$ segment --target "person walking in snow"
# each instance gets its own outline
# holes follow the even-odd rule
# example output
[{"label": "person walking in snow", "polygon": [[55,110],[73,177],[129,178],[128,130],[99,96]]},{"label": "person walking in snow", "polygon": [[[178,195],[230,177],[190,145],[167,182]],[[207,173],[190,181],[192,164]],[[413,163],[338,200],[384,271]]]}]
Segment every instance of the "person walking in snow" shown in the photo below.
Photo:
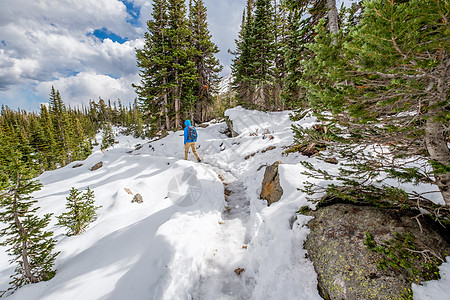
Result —
[{"label": "person walking in snow", "polygon": [[195,128],[191,124],[190,120],[186,120],[185,122],[184,135],[185,155],[185,160],[189,159],[188,158],[189,148],[192,148],[192,150],[198,161],[198,162],[202,162],[196,150],[197,132]]}]

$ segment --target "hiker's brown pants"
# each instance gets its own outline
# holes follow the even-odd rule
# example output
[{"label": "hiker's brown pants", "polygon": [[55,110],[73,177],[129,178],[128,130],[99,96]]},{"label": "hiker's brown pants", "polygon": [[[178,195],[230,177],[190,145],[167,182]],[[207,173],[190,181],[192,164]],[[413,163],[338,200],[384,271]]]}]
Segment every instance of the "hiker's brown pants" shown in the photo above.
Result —
[{"label": "hiker's brown pants", "polygon": [[200,159],[196,150],[195,143],[196,142],[187,142],[185,145],[185,160],[189,159],[188,158],[189,147],[190,148],[191,148],[193,152],[197,159],[197,160],[201,160]]}]

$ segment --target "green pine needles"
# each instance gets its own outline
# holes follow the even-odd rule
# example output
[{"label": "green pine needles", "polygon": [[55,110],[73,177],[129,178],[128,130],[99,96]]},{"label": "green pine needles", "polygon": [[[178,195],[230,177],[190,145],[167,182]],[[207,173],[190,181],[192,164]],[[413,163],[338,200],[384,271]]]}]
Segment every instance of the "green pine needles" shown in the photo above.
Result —
[{"label": "green pine needles", "polygon": [[65,199],[67,199],[66,208],[68,211],[57,217],[58,221],[57,225],[67,227],[68,231],[67,235],[77,235],[85,231],[91,222],[95,221],[97,217],[96,210],[102,206],[95,206],[94,193],[88,186],[86,193],[83,193],[73,187],[71,188],[69,196]]},{"label": "green pine needles", "polygon": [[406,233],[402,234],[395,232],[395,237],[392,239],[383,241],[382,245],[378,245],[370,233],[366,232],[364,243],[371,252],[379,253],[381,258],[377,266],[380,270],[390,269],[404,274],[411,282],[415,282],[440,279],[438,266],[443,262],[442,258],[436,255],[432,251],[425,249],[419,249],[414,235],[410,233]]},{"label": "green pine needles", "polygon": [[[351,18],[342,21],[342,30],[337,34],[330,34],[323,19],[318,23],[314,42],[307,45],[313,56],[300,62],[304,71],[300,83],[307,92],[307,97],[313,109],[328,128],[334,125],[336,134],[345,137],[345,141],[339,141],[330,145],[330,153],[333,149],[340,154],[334,154],[346,164],[337,177],[357,199],[365,198],[353,194],[361,187],[375,186],[392,195],[391,189],[376,182],[381,178],[391,178],[403,183],[431,183],[437,186],[448,209],[450,205],[450,151],[448,147],[449,101],[450,56],[449,22],[450,6],[448,1],[430,0],[398,1],[375,0],[363,2],[363,11],[356,25]],[[426,202],[426,194],[416,194],[413,201],[431,209],[432,204]],[[313,131],[306,138],[314,138]],[[345,189],[334,189],[337,193]]]},{"label": "green pine needles", "polygon": [[105,150],[109,147],[113,145],[114,145],[115,141],[114,134],[111,124],[109,122],[105,124],[103,128],[103,137],[101,145],[101,150]]}]

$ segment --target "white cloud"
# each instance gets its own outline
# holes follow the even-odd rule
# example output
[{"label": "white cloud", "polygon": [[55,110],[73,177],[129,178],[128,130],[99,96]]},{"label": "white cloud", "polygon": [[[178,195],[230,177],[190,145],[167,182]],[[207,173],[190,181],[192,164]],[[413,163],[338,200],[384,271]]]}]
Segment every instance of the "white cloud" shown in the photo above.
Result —
[{"label": "white cloud", "polygon": [[131,86],[132,82],[139,82],[139,76],[135,74],[127,75],[117,79],[111,77],[107,75],[99,74],[92,72],[81,72],[74,76],[65,77],[54,81],[44,82],[39,83],[34,89],[36,94],[43,98],[48,98],[52,85],[58,90],[60,91],[63,101],[67,104],[74,106],[88,103],[90,99],[97,101],[100,97],[106,100],[110,99],[113,100],[121,99],[125,103],[133,101],[136,96]]},{"label": "white cloud", "polygon": [[[52,85],[59,89],[64,100],[73,104],[86,103],[89,99],[108,98],[114,99],[121,98],[124,102],[133,100],[135,96],[131,83],[140,81],[136,64],[135,48],[143,48],[143,35],[146,30],[146,21],[151,18],[152,0],[131,0],[135,5],[140,7],[139,23],[142,27],[135,27],[128,22],[132,17],[128,14],[126,6],[120,0],[19,0],[11,1],[2,0],[0,15],[0,103],[16,107],[19,102],[27,108],[39,109],[39,102],[46,102]],[[229,48],[233,49],[245,1],[237,0],[205,0],[209,15],[208,19],[213,40],[221,50],[218,57],[225,66],[223,75],[228,74],[231,55],[226,52]],[[128,40],[122,44],[107,39],[101,40],[92,35],[92,31],[104,28]]]}]

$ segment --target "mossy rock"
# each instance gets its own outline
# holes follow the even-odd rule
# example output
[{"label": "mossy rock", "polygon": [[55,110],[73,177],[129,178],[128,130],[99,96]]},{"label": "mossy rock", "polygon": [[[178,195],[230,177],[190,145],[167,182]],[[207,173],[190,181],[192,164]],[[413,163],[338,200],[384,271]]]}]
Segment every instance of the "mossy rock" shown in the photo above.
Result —
[{"label": "mossy rock", "polygon": [[[307,224],[311,231],[305,243],[305,247],[318,275],[318,289],[324,299],[411,299],[411,282],[420,283],[428,276],[424,272],[414,277],[405,269],[389,266],[381,270],[379,264],[383,259],[384,254],[370,251],[365,244],[366,233],[370,234],[374,241],[379,245],[400,235],[412,234],[415,238],[416,250],[428,249],[444,260],[450,247],[448,236],[445,236],[445,230],[440,229],[437,224],[425,218],[420,218],[423,233],[414,217],[419,213],[403,210],[383,209],[367,206],[357,206],[350,204],[334,204],[304,213],[315,217]],[[420,253],[417,260],[412,262],[413,268],[426,272],[421,263]]]}]

